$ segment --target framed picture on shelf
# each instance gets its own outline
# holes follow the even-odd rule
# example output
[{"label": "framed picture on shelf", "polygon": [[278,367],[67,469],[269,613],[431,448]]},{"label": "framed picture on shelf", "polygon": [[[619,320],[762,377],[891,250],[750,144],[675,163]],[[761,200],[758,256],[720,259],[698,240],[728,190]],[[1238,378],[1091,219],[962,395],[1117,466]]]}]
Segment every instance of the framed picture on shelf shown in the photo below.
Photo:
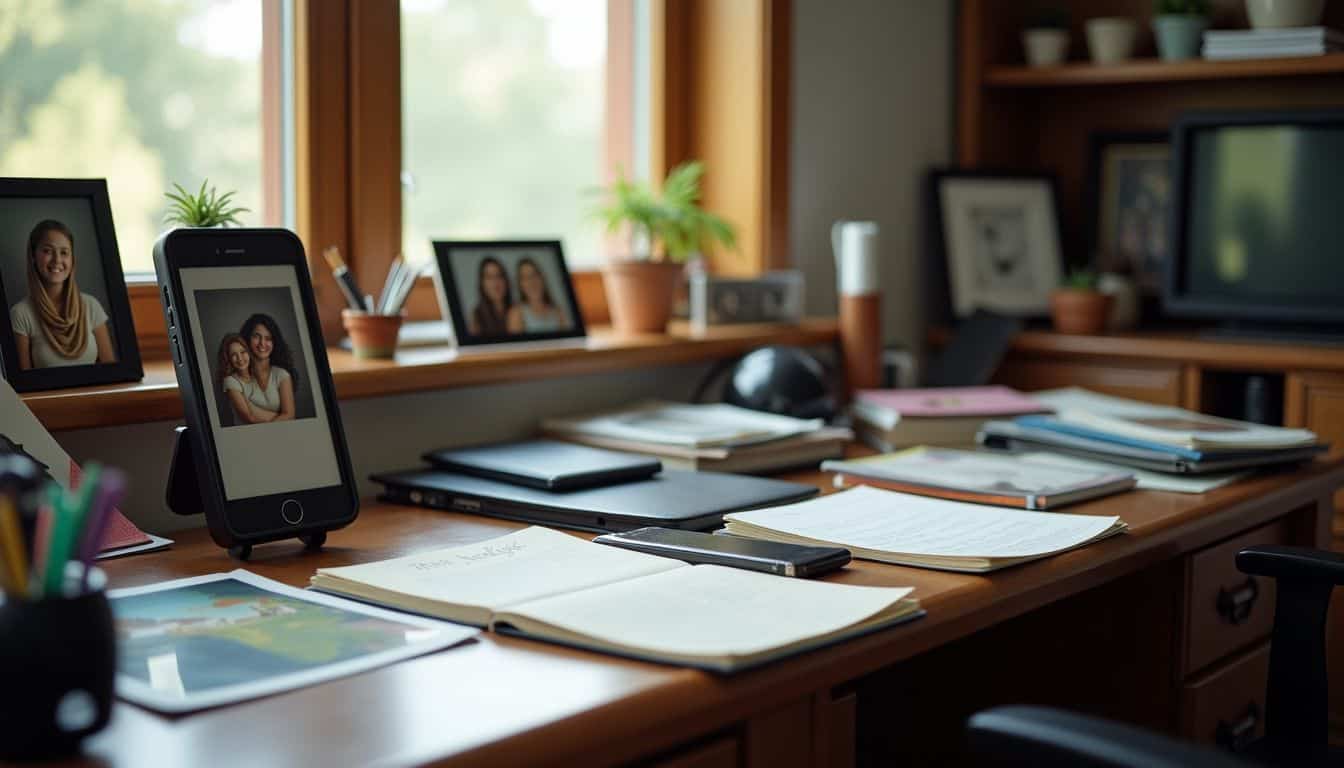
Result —
[{"label": "framed picture on shelf", "polygon": [[560,242],[556,240],[530,241],[434,241],[436,284],[443,313],[449,324],[454,345],[463,348],[523,342],[551,342],[568,346],[581,345],[587,334]]},{"label": "framed picture on shelf", "polygon": [[1161,295],[1163,274],[1168,256],[1168,234],[1171,187],[1169,166],[1170,148],[1167,132],[1101,133],[1092,135],[1088,176],[1089,246],[1097,270],[1130,275],[1143,296]]},{"label": "framed picture on shelf", "polygon": [[0,305],[0,369],[17,392],[131,381],[141,380],[143,373],[113,224],[106,182],[101,179],[0,178]]},{"label": "framed picture on shelf", "polygon": [[947,270],[952,309],[957,317],[967,317],[978,309],[1019,316],[1043,316],[1049,314],[1050,294],[1061,282],[1062,262],[1057,195],[1053,177],[1046,174],[951,170],[934,172],[930,178],[935,240]]}]

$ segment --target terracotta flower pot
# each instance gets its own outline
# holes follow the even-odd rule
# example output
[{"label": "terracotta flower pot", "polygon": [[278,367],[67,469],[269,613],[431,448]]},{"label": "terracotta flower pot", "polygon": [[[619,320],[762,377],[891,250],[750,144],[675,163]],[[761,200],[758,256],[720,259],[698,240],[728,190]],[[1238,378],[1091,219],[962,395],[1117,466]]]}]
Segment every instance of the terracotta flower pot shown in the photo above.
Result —
[{"label": "terracotta flower pot", "polygon": [[347,308],[342,310],[343,325],[351,340],[352,353],[359,358],[394,358],[398,335],[403,319],[402,315],[373,315]]},{"label": "terracotta flower pot", "polygon": [[1095,291],[1070,289],[1058,289],[1051,294],[1051,304],[1053,325],[1057,332],[1069,334],[1097,334],[1105,331],[1113,296]]},{"label": "terracotta flower pot", "polygon": [[666,262],[624,260],[607,263],[603,269],[603,277],[613,326],[619,334],[663,333],[673,310],[676,291],[683,269],[682,265]]}]

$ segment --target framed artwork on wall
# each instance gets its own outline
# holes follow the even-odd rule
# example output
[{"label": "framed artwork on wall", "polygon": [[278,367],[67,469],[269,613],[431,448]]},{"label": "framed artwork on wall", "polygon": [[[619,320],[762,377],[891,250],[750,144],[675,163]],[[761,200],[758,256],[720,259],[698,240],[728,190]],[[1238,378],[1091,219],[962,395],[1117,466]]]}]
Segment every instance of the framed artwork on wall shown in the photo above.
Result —
[{"label": "framed artwork on wall", "polygon": [[0,305],[0,369],[17,392],[140,380],[143,374],[112,218],[105,179],[0,178]]},{"label": "framed artwork on wall", "polygon": [[1160,296],[1169,247],[1168,236],[1171,196],[1169,139],[1166,131],[1131,133],[1101,133],[1092,135],[1088,179],[1089,243],[1094,265],[1099,270],[1131,276],[1144,296]]},{"label": "framed artwork on wall", "polygon": [[964,318],[979,309],[1016,316],[1043,316],[1049,313],[1050,293],[1062,282],[1062,260],[1057,198],[1054,178],[1044,174],[949,170],[933,172],[930,179],[935,241],[946,265],[953,313]]},{"label": "framed artwork on wall", "polygon": [[443,313],[448,322],[454,344],[460,348],[527,342],[553,342],[567,345],[582,344],[587,335],[570,274],[565,263],[561,243],[555,239],[529,241],[434,241],[436,284]]}]

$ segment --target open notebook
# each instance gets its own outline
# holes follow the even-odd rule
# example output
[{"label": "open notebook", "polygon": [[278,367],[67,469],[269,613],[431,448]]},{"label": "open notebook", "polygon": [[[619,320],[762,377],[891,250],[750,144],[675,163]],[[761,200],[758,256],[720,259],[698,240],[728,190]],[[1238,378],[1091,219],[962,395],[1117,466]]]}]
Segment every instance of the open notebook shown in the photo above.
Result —
[{"label": "open notebook", "polygon": [[495,631],[626,656],[728,672],[750,667],[923,615],[909,588],[861,587],[789,578],[711,565],[691,565],[675,560],[597,544],[545,528],[531,527],[489,541],[362,565],[319,569],[310,581],[315,589],[440,618],[488,627]]},{"label": "open notebook", "polygon": [[1117,517],[1016,510],[924,497],[860,486],[853,489],[794,504],[725,515],[726,533],[754,538],[812,545],[848,547],[854,557],[896,564],[965,572],[985,572],[1030,561],[1079,547],[1124,531],[1128,526]]}]

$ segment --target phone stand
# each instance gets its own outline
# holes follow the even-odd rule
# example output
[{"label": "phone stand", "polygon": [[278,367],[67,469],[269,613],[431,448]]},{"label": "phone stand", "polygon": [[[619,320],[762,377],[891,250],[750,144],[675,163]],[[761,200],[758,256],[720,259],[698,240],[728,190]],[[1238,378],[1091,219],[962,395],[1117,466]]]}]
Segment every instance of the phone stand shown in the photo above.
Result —
[{"label": "phone stand", "polygon": [[[197,469],[197,460],[188,437],[188,426],[177,426],[175,430],[174,443],[165,496],[166,506],[176,514],[186,516],[204,513],[205,504]],[[320,550],[326,541],[326,531],[311,531],[296,536],[304,543],[306,549],[312,551]],[[232,558],[243,561],[248,560],[251,554],[253,545],[249,543],[230,546],[227,551]]]}]

